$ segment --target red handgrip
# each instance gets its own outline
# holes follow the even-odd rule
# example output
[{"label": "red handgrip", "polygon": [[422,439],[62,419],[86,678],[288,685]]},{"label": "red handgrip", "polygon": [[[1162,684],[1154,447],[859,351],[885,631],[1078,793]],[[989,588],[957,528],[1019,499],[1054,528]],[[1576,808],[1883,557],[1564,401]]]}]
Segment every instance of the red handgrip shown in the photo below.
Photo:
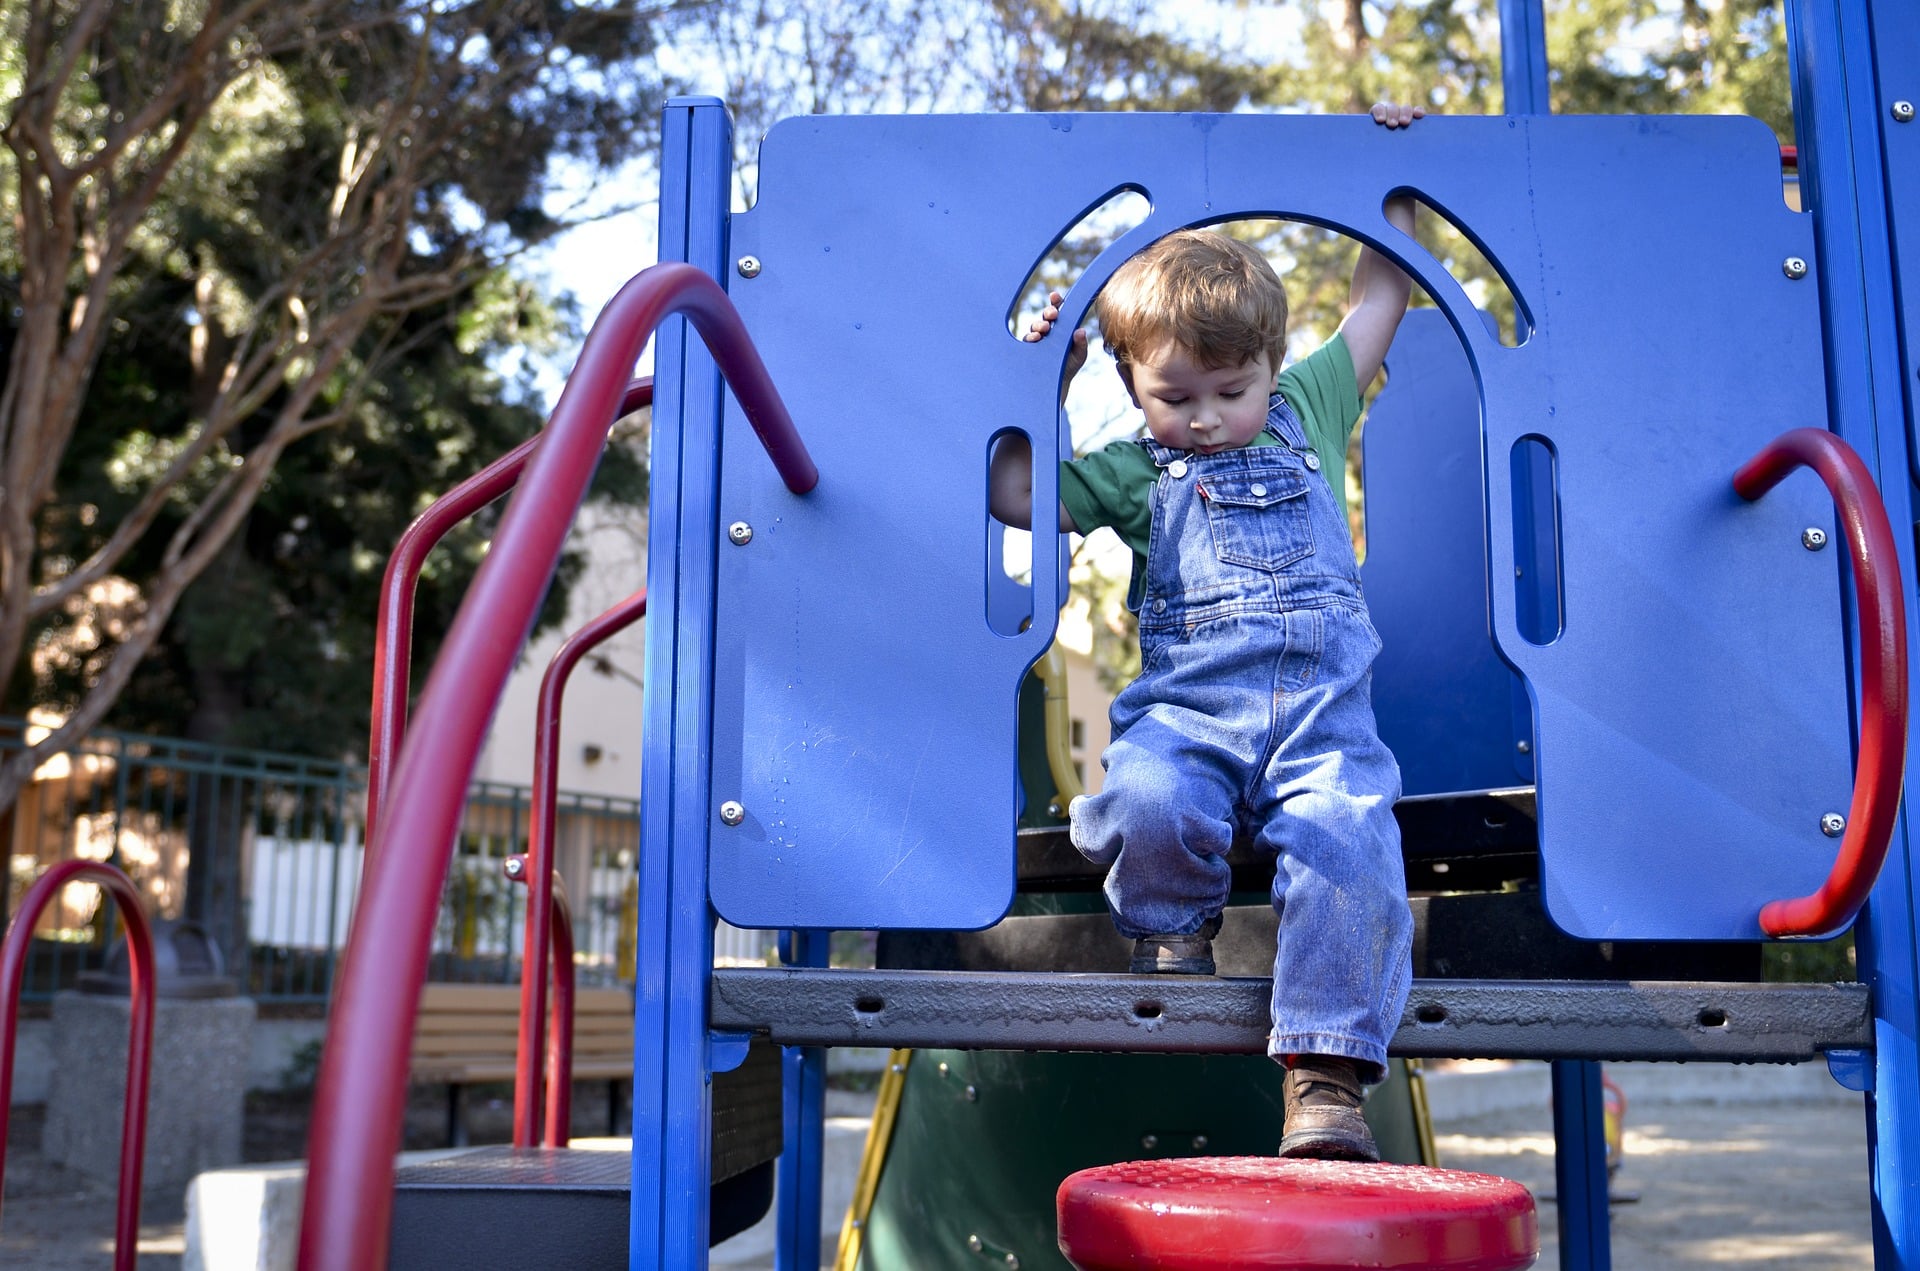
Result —
[{"label": "red handgrip", "polygon": [[[384,577],[379,605],[374,658],[373,722],[368,752],[368,778],[364,822],[366,843],[373,841],[379,807],[386,793],[392,761],[398,754],[406,722],[415,588],[429,552],[456,526],[512,489],[543,436],[536,434],[435,501],[408,526],[391,554]],[[610,424],[652,404],[653,377],[632,379]]]},{"label": "red handgrip", "polygon": [[[540,970],[551,938],[554,947],[556,992],[564,979],[568,1001],[566,1016],[570,1028],[573,966],[570,929],[566,932],[567,950],[564,961],[559,961],[561,931],[557,925],[549,935],[549,917],[560,918],[565,896],[552,890],[558,881],[553,868],[553,840],[556,829],[560,725],[565,689],[572,672],[585,655],[644,616],[648,605],[644,587],[583,626],[554,654],[540,687],[535,737],[531,827],[527,857],[528,904],[523,951],[520,1022],[515,1081],[514,1145],[531,1148],[538,1134],[536,1111],[547,976]],[[546,1076],[551,1090],[569,1090],[571,1044],[568,1040],[566,1067],[549,1067]],[[546,1146],[563,1146],[567,1122],[559,1122],[560,1142],[548,1142]],[[549,1138],[555,1131],[549,1119]]]},{"label": "red handgrip", "polygon": [[153,1050],[156,963],[151,931],[136,888],[123,872],[110,864],[72,858],[52,865],[29,889],[0,947],[0,1176],[3,1180],[16,1040],[16,1024],[27,955],[35,927],[44,909],[67,882],[82,879],[95,883],[112,896],[127,931],[131,1003],[113,1265],[114,1271],[133,1271],[137,1258],[149,1082]]},{"label": "red handgrip", "polygon": [[736,310],[715,280],[690,265],[663,262],[642,272],[617,294],[597,321],[450,629],[395,763],[371,843],[346,951],[335,979],[330,1031],[315,1089],[298,1257],[302,1271],[358,1271],[387,1264],[394,1164],[404,1112],[407,1065],[438,905],[470,779],[501,693],[557,565],[633,366],[656,327],[673,315],[685,316],[703,339],[789,491],[812,490],[819,477]]},{"label": "red handgrip", "polygon": [[1743,499],[1757,500],[1797,467],[1811,467],[1824,481],[1836,505],[1853,563],[1861,638],[1860,732],[1853,794],[1843,838],[1832,871],[1819,890],[1809,896],[1769,902],[1760,910],[1760,926],[1772,937],[1822,935],[1850,924],[1876,881],[1887,852],[1901,796],[1907,732],[1907,668],[1904,610],[1894,535],[1872,477],[1857,453],[1834,433],[1805,426],[1783,434],[1734,474],[1733,487]]},{"label": "red handgrip", "polygon": [[[530,1147],[541,1132],[533,1117],[522,1117],[521,1091],[523,1082],[546,1082],[545,1130],[540,1145],[551,1148],[566,1147],[570,1136],[573,1039],[576,994],[575,951],[570,905],[560,875],[551,871],[546,895],[550,898],[550,942],[553,977],[551,1032],[547,1034],[544,1070],[529,1062],[524,991],[523,995],[521,1040],[516,1062],[515,1147]],[[507,877],[514,883],[528,884],[530,868],[527,854],[510,855],[505,863]],[[522,981],[537,976],[531,959],[523,964]]]}]

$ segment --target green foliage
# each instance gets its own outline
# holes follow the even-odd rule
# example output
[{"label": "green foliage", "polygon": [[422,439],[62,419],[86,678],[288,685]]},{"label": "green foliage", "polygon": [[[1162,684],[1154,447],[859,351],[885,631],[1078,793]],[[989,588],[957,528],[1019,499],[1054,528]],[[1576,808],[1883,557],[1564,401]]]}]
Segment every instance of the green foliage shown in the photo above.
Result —
[{"label": "green foliage", "polygon": [[[433,499],[541,427],[532,359],[579,341],[578,316],[515,273],[519,256],[567,227],[547,204],[560,166],[612,167],[651,146],[660,99],[650,10],[596,0],[477,0],[458,6],[340,0],[290,0],[272,7],[175,4],[157,24],[151,5],[113,5],[60,92],[54,132],[71,162],[119,141],[127,120],[199,66],[207,81],[131,142],[100,197],[99,216],[129,218],[124,254],[106,267],[112,316],[58,457],[57,497],[38,509],[39,581],[55,583],[95,553],[110,553],[123,607],[93,597],[40,615],[30,633],[33,676],[14,676],[36,704],[76,713],[98,693],[136,615],[169,586],[184,586],[170,622],[119,695],[111,722],[142,730],[330,755],[357,751],[366,735],[376,597],[386,556],[405,525]],[[486,515],[453,534],[429,562],[418,593],[416,662],[428,657],[484,550],[494,519]],[[0,28],[54,48],[80,13],[60,0],[0,0]],[[646,468],[637,448],[616,446],[599,469],[597,497],[644,502]],[[0,230],[0,268],[48,245],[12,216]],[[557,621],[581,559],[569,555],[542,618]],[[211,61],[196,64],[190,51],[212,22],[229,23]],[[0,84],[19,85],[26,63],[12,42],[0,56]],[[26,158],[7,150],[5,195],[17,207]],[[237,497],[249,501],[218,543],[203,537]],[[0,336],[10,350],[37,315],[16,308]],[[254,489],[235,494],[235,472],[263,461],[272,467]],[[137,522],[159,496],[152,525],[116,547],[115,530]],[[179,144],[169,167],[154,156]]]},{"label": "green foliage", "polygon": [[1762,946],[1762,979],[1769,983],[1841,983],[1857,981],[1858,973],[1854,935],[1850,930],[1840,937],[1825,941],[1797,941],[1773,942]]}]

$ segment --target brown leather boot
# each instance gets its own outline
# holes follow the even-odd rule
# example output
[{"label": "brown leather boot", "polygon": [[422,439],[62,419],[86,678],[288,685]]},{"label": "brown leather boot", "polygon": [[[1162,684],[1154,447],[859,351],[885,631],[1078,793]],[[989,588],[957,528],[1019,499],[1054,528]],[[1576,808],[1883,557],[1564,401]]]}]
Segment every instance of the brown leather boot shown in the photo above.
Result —
[{"label": "brown leather boot", "polygon": [[1212,939],[1221,929],[1222,919],[1217,915],[1204,923],[1196,932],[1183,934],[1159,934],[1136,939],[1129,969],[1132,974],[1179,974],[1212,976],[1216,969],[1212,949]]},{"label": "brown leather boot", "polygon": [[1364,1088],[1355,1061],[1335,1056],[1299,1055],[1286,1073],[1284,1083],[1285,1133],[1278,1150],[1281,1157],[1378,1162],[1379,1151],[1362,1114]]}]

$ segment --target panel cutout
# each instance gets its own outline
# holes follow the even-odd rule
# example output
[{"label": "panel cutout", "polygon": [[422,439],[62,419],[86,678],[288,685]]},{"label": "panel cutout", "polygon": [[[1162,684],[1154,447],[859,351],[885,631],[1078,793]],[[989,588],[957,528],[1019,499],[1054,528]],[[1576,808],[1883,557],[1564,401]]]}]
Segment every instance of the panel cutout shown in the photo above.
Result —
[{"label": "panel cutout", "polygon": [[1545,647],[1561,637],[1565,623],[1557,459],[1549,441],[1536,435],[1519,437],[1511,451],[1512,497],[1514,528],[1516,623],[1522,636],[1531,644]]},{"label": "panel cutout", "polygon": [[1153,207],[1142,187],[1126,184],[1115,189],[1064,229],[1040,255],[1013,299],[1007,319],[1009,333],[1019,339],[1047,302],[1049,290],[1068,294],[1089,263],[1118,237],[1143,223]]},{"label": "panel cutout", "polygon": [[[1010,428],[992,437],[987,449],[986,498],[983,507],[985,531],[984,592],[985,615],[988,627],[1000,636],[1017,636],[1031,624],[1033,616],[1031,577],[1032,534],[1030,530],[1009,526],[992,515],[992,460],[994,452],[1003,439],[1027,440],[1026,434]],[[1029,443],[1029,489],[1030,481],[1031,448]]]},{"label": "panel cutout", "polygon": [[1483,242],[1450,214],[1411,189],[1394,193],[1413,197],[1423,214],[1416,219],[1416,237],[1438,264],[1454,278],[1477,309],[1489,316],[1502,346],[1519,348],[1531,337],[1535,325],[1530,310],[1513,285],[1508,271],[1489,255]]}]

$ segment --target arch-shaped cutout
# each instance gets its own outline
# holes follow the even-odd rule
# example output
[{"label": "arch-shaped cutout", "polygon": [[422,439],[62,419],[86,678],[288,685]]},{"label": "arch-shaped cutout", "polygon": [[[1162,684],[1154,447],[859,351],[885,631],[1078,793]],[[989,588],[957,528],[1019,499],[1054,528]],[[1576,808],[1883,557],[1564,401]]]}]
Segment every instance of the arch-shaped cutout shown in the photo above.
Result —
[{"label": "arch-shaped cutout", "polygon": [[1441,268],[1454,278],[1475,308],[1494,319],[1493,329],[1503,347],[1518,347],[1525,344],[1534,331],[1534,319],[1523,297],[1514,289],[1509,272],[1487,253],[1484,243],[1461,222],[1413,189],[1396,190],[1395,195],[1412,197],[1424,215],[1417,217],[1415,238]]},{"label": "arch-shaped cutout", "polygon": [[1049,290],[1068,292],[1089,264],[1120,236],[1143,223],[1153,208],[1144,187],[1126,183],[1109,192],[1062,230],[1037,258],[1009,305],[1007,323],[1010,335],[1020,339],[1028,323],[1045,307]]}]

